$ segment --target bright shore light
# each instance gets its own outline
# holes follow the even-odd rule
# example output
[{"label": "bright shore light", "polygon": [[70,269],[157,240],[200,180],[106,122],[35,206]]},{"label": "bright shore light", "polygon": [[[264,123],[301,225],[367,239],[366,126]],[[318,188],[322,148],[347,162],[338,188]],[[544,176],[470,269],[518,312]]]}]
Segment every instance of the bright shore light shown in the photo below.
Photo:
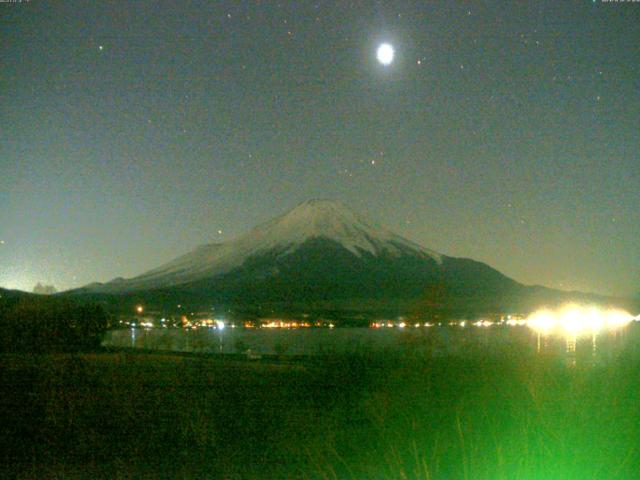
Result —
[{"label": "bright shore light", "polygon": [[548,333],[556,327],[556,319],[554,313],[550,311],[546,310],[541,310],[536,312],[527,319],[527,325],[533,329],[541,333]]},{"label": "bright shore light", "polygon": [[480,320],[473,323],[474,326],[481,327],[489,327],[493,325],[494,325],[494,323],[488,320]]},{"label": "bright shore light", "polygon": [[601,331],[610,331],[623,328],[634,320],[633,316],[624,310],[612,309],[605,310],[598,307],[573,304],[569,304],[557,310],[544,309],[535,312],[526,319],[527,326],[537,332],[545,335],[554,332],[561,332],[575,336],[586,334],[595,334]]}]

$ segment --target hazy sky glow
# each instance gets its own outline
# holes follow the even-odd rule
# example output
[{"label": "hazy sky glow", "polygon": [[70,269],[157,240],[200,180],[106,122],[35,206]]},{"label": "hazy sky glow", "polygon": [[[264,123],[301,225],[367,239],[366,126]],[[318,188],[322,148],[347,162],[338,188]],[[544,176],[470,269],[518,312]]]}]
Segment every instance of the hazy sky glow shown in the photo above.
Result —
[{"label": "hazy sky glow", "polygon": [[[38,280],[63,289],[143,272],[206,242],[227,240],[311,197],[335,198],[412,240],[443,253],[484,261],[519,281],[624,295],[640,290],[640,4],[593,1],[479,2],[85,2],[0,3],[1,24],[0,247],[0,286],[31,290]],[[396,51],[391,65],[381,65],[376,58],[376,48],[387,41]]]}]

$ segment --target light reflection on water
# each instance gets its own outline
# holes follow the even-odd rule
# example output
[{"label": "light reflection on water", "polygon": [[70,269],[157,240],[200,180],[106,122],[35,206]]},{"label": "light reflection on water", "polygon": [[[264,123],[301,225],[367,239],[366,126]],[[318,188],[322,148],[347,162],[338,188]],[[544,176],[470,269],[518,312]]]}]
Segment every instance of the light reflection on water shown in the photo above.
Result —
[{"label": "light reflection on water", "polygon": [[244,353],[248,351],[257,355],[328,355],[392,351],[424,356],[438,356],[447,354],[464,355],[469,352],[483,352],[494,353],[506,348],[514,348],[542,355],[558,355],[566,358],[569,363],[606,360],[624,347],[640,342],[640,324],[634,323],[622,329],[583,335],[570,334],[562,335],[533,331],[523,326],[510,327],[505,325],[488,328],[466,328],[447,326],[429,328],[385,329],[361,328],[249,329],[240,328],[219,330],[203,328],[196,330],[164,328],[114,330],[107,333],[102,345],[117,347],[129,347],[152,350],[210,353]]}]

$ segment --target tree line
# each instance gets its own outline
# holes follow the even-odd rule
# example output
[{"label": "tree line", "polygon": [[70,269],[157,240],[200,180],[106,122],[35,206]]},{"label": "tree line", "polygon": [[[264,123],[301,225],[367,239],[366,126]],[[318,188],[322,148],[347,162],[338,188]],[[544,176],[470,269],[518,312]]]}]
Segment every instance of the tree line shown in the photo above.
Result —
[{"label": "tree line", "polygon": [[90,351],[99,348],[101,340],[110,323],[108,314],[102,306],[56,297],[28,296],[0,301],[0,352],[31,352],[35,353],[54,352],[67,352]]}]

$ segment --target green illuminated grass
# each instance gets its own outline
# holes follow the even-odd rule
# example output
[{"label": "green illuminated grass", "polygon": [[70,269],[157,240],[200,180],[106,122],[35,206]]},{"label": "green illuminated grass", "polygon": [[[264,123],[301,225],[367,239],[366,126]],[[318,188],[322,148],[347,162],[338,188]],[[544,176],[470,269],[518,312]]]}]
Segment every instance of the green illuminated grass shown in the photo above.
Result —
[{"label": "green illuminated grass", "polygon": [[602,365],[578,362],[573,366],[556,357],[539,356],[513,347],[490,355],[471,351],[467,357],[421,358],[408,351],[379,355],[363,354],[290,365],[272,365],[164,355],[122,354],[2,356],[0,364],[0,424],[2,429],[0,466],[5,474],[26,478],[57,476],[68,478],[183,478],[432,479],[543,480],[566,479],[635,479],[640,471],[640,358],[634,351],[622,351]]}]

